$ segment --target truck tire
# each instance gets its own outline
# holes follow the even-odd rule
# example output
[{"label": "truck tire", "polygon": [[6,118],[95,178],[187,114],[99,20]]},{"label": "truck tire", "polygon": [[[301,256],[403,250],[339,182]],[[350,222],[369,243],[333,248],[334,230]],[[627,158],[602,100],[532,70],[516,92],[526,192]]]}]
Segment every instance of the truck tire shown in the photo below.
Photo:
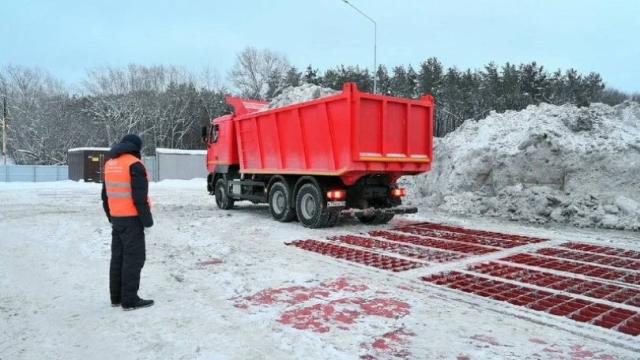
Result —
[{"label": "truck tire", "polygon": [[392,220],[395,215],[396,214],[388,213],[377,213],[379,214],[371,215],[359,215],[357,216],[358,220],[364,224],[376,225],[381,224],[385,224]]},{"label": "truck tire", "polygon": [[291,200],[290,195],[291,191],[287,184],[280,181],[278,181],[271,185],[269,192],[268,200],[270,213],[274,219],[280,222],[289,222],[295,219],[296,214],[295,209],[290,207]]},{"label": "truck tire", "polygon": [[296,195],[296,212],[298,219],[302,225],[308,228],[320,228],[334,225],[337,220],[337,214],[334,212],[327,209],[325,200],[319,187],[313,183],[306,183],[300,187]]},{"label": "truck tire", "polygon": [[220,178],[216,181],[215,188],[215,198],[217,206],[221,209],[226,210],[232,209],[234,205],[234,200],[228,196],[227,187],[227,182],[225,178]]}]

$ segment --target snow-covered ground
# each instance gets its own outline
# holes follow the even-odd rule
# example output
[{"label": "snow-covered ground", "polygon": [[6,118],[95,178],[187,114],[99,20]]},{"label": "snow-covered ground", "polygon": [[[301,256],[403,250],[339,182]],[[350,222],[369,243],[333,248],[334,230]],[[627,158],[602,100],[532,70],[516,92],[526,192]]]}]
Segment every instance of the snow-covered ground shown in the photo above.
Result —
[{"label": "snow-covered ground", "polygon": [[[140,296],[157,300],[154,307],[131,312],[110,307],[108,292],[110,229],[99,203],[99,185],[68,182],[48,183],[0,183],[0,359],[301,359],[415,358],[420,359],[510,359],[536,358],[559,359],[638,359],[640,346],[636,338],[549,315],[536,313],[431,286],[416,279],[432,271],[429,267],[393,274],[340,261],[284,245],[291,240],[323,237],[330,234],[364,232],[372,229],[349,220],[332,229],[308,230],[296,223],[283,224],[272,221],[266,207],[242,203],[233,211],[219,211],[205,189],[204,180],[155,182],[151,187],[156,225],[147,232],[147,261],[142,276]],[[609,230],[574,229],[560,225],[530,226],[488,219],[470,220],[440,213],[421,212],[404,220],[425,220],[563,240],[588,241],[639,250],[638,233]],[[320,311],[315,322],[308,317]]]}]

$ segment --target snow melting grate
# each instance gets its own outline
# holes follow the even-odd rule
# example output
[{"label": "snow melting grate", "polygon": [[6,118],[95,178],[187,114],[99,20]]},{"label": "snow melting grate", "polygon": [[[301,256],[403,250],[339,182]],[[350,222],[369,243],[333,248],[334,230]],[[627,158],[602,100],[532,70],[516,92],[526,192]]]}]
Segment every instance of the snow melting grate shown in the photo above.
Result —
[{"label": "snow melting grate", "polygon": [[471,266],[470,271],[519,282],[585,296],[640,308],[640,290],[594,281],[584,280],[566,276],[535,270],[527,269],[509,265],[501,264],[494,262],[490,262]]},{"label": "snow melting grate", "polygon": [[462,234],[484,237],[487,238],[507,240],[511,242],[518,242],[524,244],[530,244],[548,241],[548,239],[518,235],[471,229],[460,227],[439,224],[424,222],[426,223],[419,223],[411,225],[412,226],[420,228]]},{"label": "snow melting grate", "polygon": [[577,274],[608,280],[616,281],[633,285],[640,285],[640,273],[630,271],[618,270],[610,268],[566,260],[562,260],[538,255],[528,254],[522,253],[500,259],[498,260],[537,267],[547,269]]},{"label": "snow melting grate", "polygon": [[474,255],[480,255],[499,251],[500,249],[493,248],[477,245],[445,240],[429,238],[411,235],[405,235],[387,231],[370,231],[369,235],[397,242],[410,244],[450,251]]},{"label": "snow melting grate", "polygon": [[336,236],[327,238],[330,240],[344,243],[365,248],[378,249],[402,255],[408,257],[430,262],[443,263],[458,260],[467,257],[467,255],[440,250],[429,249],[406,245],[393,242],[358,236],[348,235]]},{"label": "snow melting grate", "polygon": [[423,264],[407,260],[379,254],[368,251],[351,248],[323,242],[315,240],[299,240],[286,244],[306,250],[365,265],[395,272],[400,272],[424,266]]},{"label": "snow melting grate", "polygon": [[522,241],[517,238],[511,239],[504,233],[505,237],[501,238],[490,238],[488,237],[463,233],[457,233],[446,231],[422,228],[417,226],[404,226],[400,227],[394,228],[395,231],[428,237],[479,245],[504,249],[505,248],[511,248],[530,244],[528,242]]},{"label": "snow melting grate", "polygon": [[452,272],[422,277],[421,280],[437,285],[484,297],[537,311],[571,319],[577,321],[617,331],[634,336],[640,335],[640,313],[590,301],[516,285],[502,281],[493,280],[470,274],[454,271]]},{"label": "snow melting grate", "polygon": [[553,248],[544,248],[537,251],[539,254],[578,261],[598,264],[613,267],[637,271],[640,271],[640,260],[637,260],[625,258],[621,258],[607,255],[603,255],[572,250]]},{"label": "snow melting grate", "polygon": [[625,258],[640,260],[640,252],[636,251],[618,248],[603,246],[594,245],[581,243],[567,243],[559,245],[571,249],[586,252],[613,256]]}]

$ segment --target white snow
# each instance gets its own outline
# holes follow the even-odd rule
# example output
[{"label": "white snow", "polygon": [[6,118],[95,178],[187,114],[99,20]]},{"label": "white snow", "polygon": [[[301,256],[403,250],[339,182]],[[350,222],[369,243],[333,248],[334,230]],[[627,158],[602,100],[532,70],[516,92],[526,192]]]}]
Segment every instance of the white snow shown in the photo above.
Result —
[{"label": "white snow", "polygon": [[77,148],[72,148],[68,149],[68,152],[89,151],[108,151],[111,149],[107,147],[79,147]]},{"label": "white snow", "polygon": [[[370,354],[380,359],[395,358],[408,353],[408,358],[453,359],[466,356],[472,359],[571,358],[592,354],[593,358],[637,359],[638,344],[632,339],[604,329],[587,329],[569,320],[508,309],[514,308],[460,293],[438,290],[417,280],[418,275],[429,268],[393,275],[285,246],[284,242],[348,232],[363,232],[372,229],[350,220],[343,221],[337,229],[308,230],[298,224],[273,222],[266,207],[239,202],[237,210],[219,211],[206,193],[205,179],[186,181],[163,181],[149,185],[156,225],[147,231],[147,261],[142,274],[140,296],[157,300],[153,307],[128,313],[109,306],[108,273],[110,250],[110,227],[100,209],[100,184],[68,182],[52,183],[0,183],[0,359],[356,359]],[[278,320],[283,316],[304,306],[326,305],[334,300],[336,312],[345,301],[380,299],[392,299],[407,305],[410,313],[395,318],[362,316],[346,327],[332,327],[326,333],[297,329]],[[605,242],[638,250],[637,233],[608,230],[534,227],[488,219],[469,220],[450,215],[426,212],[406,218],[428,220],[566,240]],[[372,344],[389,333],[399,334],[398,352],[383,352]],[[272,303],[255,303],[245,298],[264,291],[281,288]],[[326,284],[337,284],[345,279],[353,286],[326,291]]]},{"label": "white snow", "polygon": [[304,84],[297,87],[288,87],[283,90],[281,94],[275,97],[269,104],[266,110],[276,108],[283,107],[288,105],[317,99],[338,94],[340,92],[329,88],[325,88],[314,84]]},{"label": "white snow", "polygon": [[182,149],[160,148],[156,148],[156,153],[167,154],[173,154],[194,155],[205,155],[207,154],[207,150],[196,150]]},{"label": "white snow", "polygon": [[7,165],[15,165],[15,164],[14,160],[11,157],[7,155],[6,160],[4,159],[3,155],[0,152],[0,165],[4,165],[5,161],[6,161],[6,164]]},{"label": "white snow", "polygon": [[429,174],[402,180],[409,188],[414,203],[425,209],[435,208],[457,214],[491,216],[537,223],[559,222],[578,226],[629,229],[640,229],[640,104],[627,102],[614,107],[597,103],[582,109],[571,105],[559,106],[544,104],[529,107],[519,112],[492,113],[485,119],[478,121],[467,121],[461,128],[441,139],[436,139],[434,168]]}]

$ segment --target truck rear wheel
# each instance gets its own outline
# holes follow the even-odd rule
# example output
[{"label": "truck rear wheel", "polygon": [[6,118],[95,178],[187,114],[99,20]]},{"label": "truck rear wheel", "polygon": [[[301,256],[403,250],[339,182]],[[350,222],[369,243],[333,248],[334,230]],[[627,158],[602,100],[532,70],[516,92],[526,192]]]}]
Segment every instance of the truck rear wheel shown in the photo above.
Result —
[{"label": "truck rear wheel", "polygon": [[272,185],[269,191],[269,209],[272,216],[275,220],[282,222],[288,222],[293,220],[296,216],[295,209],[290,207],[291,191],[285,183],[278,181]]},{"label": "truck rear wheel", "polygon": [[330,226],[334,226],[337,221],[339,214],[328,209],[320,188],[315,183],[307,183],[300,187],[296,195],[296,213],[300,222],[304,226],[308,228],[318,228]]},{"label": "truck rear wheel", "polygon": [[234,200],[229,197],[227,189],[227,181],[223,178],[221,178],[216,181],[215,188],[215,198],[217,206],[221,209],[226,210],[232,209],[234,205]]},{"label": "truck rear wheel", "polygon": [[359,215],[357,216],[358,220],[364,224],[369,224],[373,225],[380,224],[385,224],[392,220],[395,214],[389,213],[377,213],[379,214],[369,215]]}]

